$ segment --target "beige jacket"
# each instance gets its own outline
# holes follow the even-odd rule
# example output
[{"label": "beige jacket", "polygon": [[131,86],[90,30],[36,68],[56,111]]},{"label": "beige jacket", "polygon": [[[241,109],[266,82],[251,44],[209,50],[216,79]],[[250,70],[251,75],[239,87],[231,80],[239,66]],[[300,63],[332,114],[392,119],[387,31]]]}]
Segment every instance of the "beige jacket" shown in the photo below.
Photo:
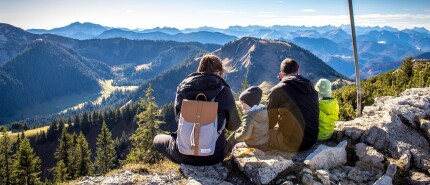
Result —
[{"label": "beige jacket", "polygon": [[269,125],[268,114],[266,109],[264,108],[259,108],[261,109],[254,110],[247,113],[242,117],[242,122],[241,127],[237,130],[235,134],[235,138],[238,142],[243,141],[248,145],[260,145],[265,143],[268,142],[269,138],[268,129]]}]

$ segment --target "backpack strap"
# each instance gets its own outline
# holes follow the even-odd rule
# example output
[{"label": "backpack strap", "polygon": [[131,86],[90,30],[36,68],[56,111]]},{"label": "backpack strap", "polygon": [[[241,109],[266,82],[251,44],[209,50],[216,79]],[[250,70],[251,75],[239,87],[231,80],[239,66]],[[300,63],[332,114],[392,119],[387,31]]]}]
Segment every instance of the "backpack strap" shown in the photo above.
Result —
[{"label": "backpack strap", "polygon": [[214,102],[215,98],[221,93],[225,86],[221,86],[220,90],[219,90],[215,96],[211,99],[211,102]]},{"label": "backpack strap", "polygon": [[[221,128],[218,130],[218,134],[222,134],[220,133],[225,129],[226,121],[226,117],[223,121]],[[221,86],[221,87],[217,94],[216,95],[211,101],[214,102],[215,98],[222,92],[225,86]]]}]

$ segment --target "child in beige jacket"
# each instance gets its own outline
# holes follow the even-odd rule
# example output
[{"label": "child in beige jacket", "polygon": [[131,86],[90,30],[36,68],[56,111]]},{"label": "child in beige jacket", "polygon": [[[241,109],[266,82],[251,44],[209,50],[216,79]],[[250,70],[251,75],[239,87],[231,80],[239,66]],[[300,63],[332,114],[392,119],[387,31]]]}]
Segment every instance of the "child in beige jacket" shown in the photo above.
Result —
[{"label": "child in beige jacket", "polygon": [[234,147],[233,150],[237,148],[255,148],[259,149],[263,151],[267,151],[269,147],[268,121],[268,117],[267,110],[259,105],[261,100],[262,94],[262,90],[256,86],[252,86],[242,92],[239,98],[244,114],[242,118],[242,122],[241,126],[234,135],[235,140],[238,142]]}]

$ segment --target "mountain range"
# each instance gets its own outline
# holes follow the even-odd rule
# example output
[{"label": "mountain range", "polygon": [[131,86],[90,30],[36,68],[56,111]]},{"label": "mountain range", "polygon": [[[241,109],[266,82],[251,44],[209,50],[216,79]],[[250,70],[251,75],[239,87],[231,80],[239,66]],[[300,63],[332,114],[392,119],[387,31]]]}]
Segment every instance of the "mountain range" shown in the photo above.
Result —
[{"label": "mountain range", "polygon": [[[243,81],[247,80],[250,85],[260,85],[269,84],[270,87],[279,82],[278,75],[281,62],[288,57],[294,58],[299,62],[301,74],[315,83],[321,78],[326,78],[333,81],[345,77],[341,74],[337,72],[309,51],[298,46],[292,43],[248,37],[243,37],[234,41],[224,45],[219,49],[214,52],[222,61],[227,70],[225,78],[234,93],[240,93]],[[134,97],[135,101],[140,97],[144,97],[145,90],[150,84],[156,93],[154,96],[157,103],[161,106],[167,103],[174,101],[176,89],[177,85],[188,75],[196,70],[200,59],[199,56],[194,58],[189,58],[186,62],[167,71],[146,82],[140,86]]]},{"label": "mountain range", "polygon": [[[130,40],[121,38],[107,39],[77,40],[65,37],[49,34],[38,35],[29,33],[21,29],[5,24],[0,24],[0,35],[4,38],[0,49],[0,53],[8,55],[1,55],[3,61],[0,61],[0,103],[0,124],[27,118],[37,115],[55,114],[65,109],[90,100],[94,101],[102,90],[99,80],[113,80],[113,85],[139,85],[143,82],[183,62],[186,58],[218,49],[221,45],[183,42],[139,40]],[[35,106],[40,108],[25,112],[25,108],[35,108]],[[52,101],[59,104],[52,105]],[[49,102],[49,106],[42,106]]]},{"label": "mountain range", "polygon": [[[226,79],[236,94],[242,89],[242,82],[246,80],[252,85],[272,85],[277,83],[277,73],[281,61],[289,56],[301,62],[301,74],[315,82],[320,78],[327,78],[331,80],[344,79],[354,75],[354,69],[349,34],[343,26],[307,27],[281,26],[264,27],[260,26],[234,26],[224,29],[207,27],[181,30],[167,27],[144,30],[130,30],[105,27],[89,23],[74,23],[66,27],[49,30],[28,30],[39,34],[31,33],[8,24],[0,24],[0,101],[0,124],[37,115],[55,114],[62,109],[72,106],[70,102],[56,101],[55,109],[49,110],[42,106],[31,115],[26,113],[25,108],[41,105],[54,99],[69,100],[71,96],[86,94],[86,101],[92,101],[105,91],[103,84],[107,81],[112,81],[113,88],[121,86],[139,86],[138,90],[130,94],[104,101],[103,107],[116,106],[131,99],[136,100],[144,95],[144,91],[150,83],[156,91],[155,97],[160,106],[173,101],[176,87],[182,79],[196,70],[200,56],[206,53],[213,52],[221,58],[229,70]],[[395,29],[374,27],[359,27],[362,33],[358,38],[359,62],[362,76],[369,77],[397,67],[402,59],[408,55],[426,57],[424,53],[429,35],[428,30],[418,28],[399,31]],[[77,32],[95,37],[81,40],[72,38]],[[185,42],[192,39],[199,42]],[[33,65],[43,66],[32,69]],[[72,74],[63,71],[74,71]]]},{"label": "mountain range", "polygon": [[[210,27],[190,28],[180,29],[167,27],[138,30],[132,30],[121,28],[115,28],[105,27],[102,33],[100,25],[89,23],[79,23],[77,22],[67,26],[50,30],[27,30],[34,33],[51,33],[78,39],[90,39],[81,37],[73,37],[74,33],[78,35],[82,33],[101,39],[118,37],[132,39],[169,40],[182,42],[187,41],[194,41],[204,43],[214,43],[222,45],[237,38],[247,36],[265,39],[281,40],[295,43],[304,48],[309,50],[329,65],[340,72],[344,75],[350,77],[354,77],[353,58],[349,25],[335,26],[324,26],[316,27],[277,25],[268,27],[262,26],[233,26],[223,29]],[[356,28],[359,59],[361,69],[360,73],[362,77],[367,78],[386,71],[386,66],[398,67],[397,63],[407,56],[416,56],[423,52],[430,51],[430,33],[427,29],[418,27],[411,29],[399,30],[388,26],[382,27],[367,27],[357,26]],[[84,28],[79,33],[75,28],[79,26]],[[100,32],[92,32],[86,30],[96,30]],[[328,43],[328,49],[324,46]],[[369,67],[374,70],[368,71]]]}]

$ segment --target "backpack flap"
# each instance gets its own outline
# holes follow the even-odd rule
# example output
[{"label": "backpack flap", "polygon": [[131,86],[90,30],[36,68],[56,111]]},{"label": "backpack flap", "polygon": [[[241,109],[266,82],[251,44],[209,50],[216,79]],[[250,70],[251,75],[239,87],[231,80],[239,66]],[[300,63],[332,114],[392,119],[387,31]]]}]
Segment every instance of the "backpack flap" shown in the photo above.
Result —
[{"label": "backpack flap", "polygon": [[181,106],[181,113],[184,119],[188,122],[194,123],[209,124],[213,122],[217,115],[218,106],[218,102],[207,102],[194,100],[190,100],[184,99]]}]

